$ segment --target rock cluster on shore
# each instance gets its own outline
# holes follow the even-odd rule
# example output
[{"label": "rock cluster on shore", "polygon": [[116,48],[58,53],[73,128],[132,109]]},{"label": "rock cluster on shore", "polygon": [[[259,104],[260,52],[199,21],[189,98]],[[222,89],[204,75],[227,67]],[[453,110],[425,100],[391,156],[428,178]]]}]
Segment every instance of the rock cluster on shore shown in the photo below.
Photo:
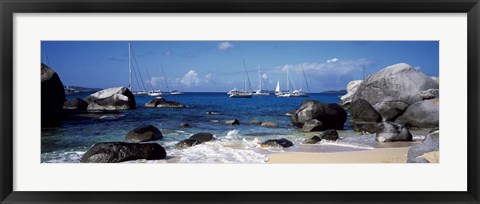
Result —
[{"label": "rock cluster on shore", "polygon": [[305,100],[302,104],[294,113],[291,117],[292,124],[296,127],[301,128],[305,131],[320,131],[328,129],[333,129],[342,130],[346,121],[347,117],[347,113],[344,108],[339,105],[335,103],[326,104],[319,101],[313,100]]},{"label": "rock cluster on shore", "polygon": [[136,105],[135,98],[131,91],[126,87],[114,87],[99,91],[88,96],[84,99],[88,104],[87,110],[120,110],[135,109]]},{"label": "rock cluster on shore", "polygon": [[166,99],[159,97],[152,99],[146,103],[145,104],[144,106],[146,107],[159,108],[182,108],[186,107],[185,105],[178,102],[172,101],[167,101]]}]

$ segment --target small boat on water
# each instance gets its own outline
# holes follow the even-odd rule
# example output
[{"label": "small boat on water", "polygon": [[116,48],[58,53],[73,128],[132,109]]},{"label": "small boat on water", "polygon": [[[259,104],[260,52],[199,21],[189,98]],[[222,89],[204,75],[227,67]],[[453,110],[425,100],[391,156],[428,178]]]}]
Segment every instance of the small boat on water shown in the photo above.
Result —
[{"label": "small boat on water", "polygon": [[181,95],[185,94],[183,92],[183,88],[181,84],[181,82],[182,81],[178,80],[178,84],[179,90],[174,90],[170,92],[170,95]]},{"label": "small boat on water", "polygon": [[[246,69],[245,61],[243,59],[243,69],[244,67],[243,74],[244,86],[243,90],[238,90],[234,89],[228,92],[230,98],[251,98],[253,95],[249,90],[251,90],[251,86],[249,76],[248,78],[248,73]],[[249,89],[247,90],[247,81]]]},{"label": "small boat on water", "polygon": [[[266,86],[265,82],[262,77],[259,65],[258,68],[259,84],[259,89],[254,92],[253,91],[253,95],[258,96],[269,96],[270,94],[270,92],[269,92],[267,87]],[[262,83],[264,86],[267,90],[263,90],[262,87]]]},{"label": "small boat on water", "polygon": [[275,91],[277,97],[309,97],[309,93],[303,91],[303,83],[305,82],[306,85],[308,90],[309,90],[309,86],[308,85],[303,67],[302,65],[302,73],[301,88],[299,89],[295,89],[295,86],[292,81],[292,83],[294,87],[295,91],[294,89],[292,92],[289,91],[290,87],[290,79],[288,69],[287,72],[287,90],[286,92],[282,92],[280,89],[279,82],[277,82],[277,88]]}]

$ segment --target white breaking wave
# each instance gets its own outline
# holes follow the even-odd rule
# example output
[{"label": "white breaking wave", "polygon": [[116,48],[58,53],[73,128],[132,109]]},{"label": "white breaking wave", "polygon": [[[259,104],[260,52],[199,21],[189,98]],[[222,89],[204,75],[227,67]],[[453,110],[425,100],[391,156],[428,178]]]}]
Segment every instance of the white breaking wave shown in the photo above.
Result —
[{"label": "white breaking wave", "polygon": [[365,145],[359,144],[355,144],[347,143],[339,141],[331,141],[323,140],[316,144],[327,145],[337,146],[353,148],[357,149],[361,149],[370,150],[374,149],[373,147]]}]

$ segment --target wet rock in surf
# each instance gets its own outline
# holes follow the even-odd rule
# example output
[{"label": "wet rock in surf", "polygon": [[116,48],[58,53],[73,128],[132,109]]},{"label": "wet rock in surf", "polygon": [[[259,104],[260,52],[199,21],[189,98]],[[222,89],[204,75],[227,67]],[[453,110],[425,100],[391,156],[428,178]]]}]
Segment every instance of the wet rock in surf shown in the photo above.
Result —
[{"label": "wet rock in surf", "polygon": [[185,105],[178,102],[172,101],[168,101],[165,99],[161,97],[157,97],[157,98],[152,99],[143,105],[146,107],[161,108],[182,108],[186,107]]},{"label": "wet rock in surf", "polygon": [[280,138],[282,139],[273,139],[265,141],[260,144],[262,148],[271,147],[277,147],[286,148],[294,145],[293,144],[291,141],[290,141],[284,138]]},{"label": "wet rock in surf", "polygon": [[321,141],[321,138],[320,137],[315,135],[314,137],[313,135],[313,137],[306,140],[305,141],[304,143],[307,144],[315,144]]},{"label": "wet rock in surf", "polygon": [[62,116],[63,110],[63,105],[65,101],[65,92],[63,84],[60,79],[57,73],[48,66],[42,63],[41,66],[41,127],[52,125],[56,123]]},{"label": "wet rock in surf", "polygon": [[92,147],[81,157],[80,162],[85,163],[115,163],[133,160],[143,159],[150,160],[155,160],[164,159],[166,156],[166,152],[164,148],[160,145],[156,143],[136,143],[114,142],[106,142],[104,143],[97,143]]},{"label": "wet rock in surf", "polygon": [[88,105],[88,103],[82,99],[78,98],[74,98],[74,99],[69,100],[63,103],[63,109],[74,110],[86,110]]},{"label": "wet rock in surf", "polygon": [[320,138],[324,140],[326,140],[335,141],[339,139],[339,136],[337,131],[333,129],[328,129],[330,130],[326,130],[320,133]]},{"label": "wet rock in surf", "polygon": [[439,100],[437,97],[436,99],[426,100],[418,102],[408,107],[406,111],[398,118],[397,118],[396,122],[404,125],[408,127],[429,128],[439,127]]},{"label": "wet rock in surf", "polygon": [[262,122],[261,125],[263,127],[278,127],[279,125],[277,123],[271,122]]},{"label": "wet rock in surf", "polygon": [[218,115],[221,113],[213,111],[209,111],[205,113],[208,115]]},{"label": "wet rock in surf", "polygon": [[240,124],[239,120],[235,119],[233,120],[229,120],[225,121],[225,124],[228,125],[239,125]]},{"label": "wet rock in surf", "polygon": [[110,88],[102,90],[92,94],[84,99],[88,104],[87,109],[90,110],[118,110],[135,109],[136,105],[135,98],[131,91],[126,87],[113,87],[115,88]]},{"label": "wet rock in surf", "polygon": [[347,112],[339,105],[335,103],[326,104],[319,101],[313,100],[305,100],[302,104],[295,112],[292,116],[291,121],[294,126],[300,128],[308,121],[312,119],[315,119],[322,122],[324,129],[336,129],[340,130],[343,129],[345,123],[347,118]]},{"label": "wet rock in surf", "polygon": [[422,143],[418,144],[409,148],[407,156],[407,162],[410,163],[415,163],[415,158],[416,158],[425,154],[426,153],[435,151],[439,151],[439,131],[435,131],[435,132],[428,134],[427,136]]},{"label": "wet rock in surf", "polygon": [[129,142],[143,142],[150,141],[163,138],[163,136],[159,129],[151,125],[145,125],[136,128],[128,132],[125,137],[125,140]]},{"label": "wet rock in surf", "polygon": [[404,141],[412,141],[412,134],[403,125],[392,122],[387,121],[378,124],[377,129],[375,140],[381,142],[385,142]]},{"label": "wet rock in surf", "polygon": [[185,148],[201,144],[205,142],[208,142],[216,139],[217,138],[213,137],[213,134],[209,133],[196,133],[188,138],[177,143],[175,146],[179,148]]},{"label": "wet rock in surf", "polygon": [[180,123],[179,126],[182,127],[190,127],[190,124],[188,123]]},{"label": "wet rock in surf", "polygon": [[312,119],[305,122],[302,127],[302,131],[304,132],[321,131],[325,129],[322,122],[316,119]]},{"label": "wet rock in surf", "polygon": [[365,132],[363,131],[374,133],[372,132],[376,132],[377,128],[377,123],[382,121],[382,117],[381,116],[372,106],[368,101],[361,99],[359,99],[350,104],[350,113],[351,119],[350,119],[353,126],[354,131]]}]

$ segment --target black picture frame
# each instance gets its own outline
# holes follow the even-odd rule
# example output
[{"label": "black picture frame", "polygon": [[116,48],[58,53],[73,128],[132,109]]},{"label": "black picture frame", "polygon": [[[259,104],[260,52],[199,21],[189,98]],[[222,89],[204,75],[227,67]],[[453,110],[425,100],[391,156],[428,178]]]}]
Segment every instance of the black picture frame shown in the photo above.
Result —
[{"label": "black picture frame", "polygon": [[[297,0],[232,0],[228,1],[212,0],[94,0],[87,1],[75,0],[0,0],[1,18],[1,51],[0,60],[2,65],[0,75],[1,80],[0,105],[1,118],[0,128],[1,132],[0,141],[0,203],[53,203],[57,202],[100,203],[231,203],[367,203],[375,202],[420,203],[479,203],[479,152],[480,144],[478,139],[479,91],[479,23],[480,4],[478,0],[368,0]],[[14,13],[145,13],[143,12],[186,13],[212,12],[217,13],[253,13],[257,12],[276,13],[316,13],[320,12],[337,13],[454,13],[467,13],[468,23],[468,155],[468,188],[466,192],[25,192],[13,191],[13,116],[12,110],[14,105],[12,100],[13,92],[13,17]]]}]

